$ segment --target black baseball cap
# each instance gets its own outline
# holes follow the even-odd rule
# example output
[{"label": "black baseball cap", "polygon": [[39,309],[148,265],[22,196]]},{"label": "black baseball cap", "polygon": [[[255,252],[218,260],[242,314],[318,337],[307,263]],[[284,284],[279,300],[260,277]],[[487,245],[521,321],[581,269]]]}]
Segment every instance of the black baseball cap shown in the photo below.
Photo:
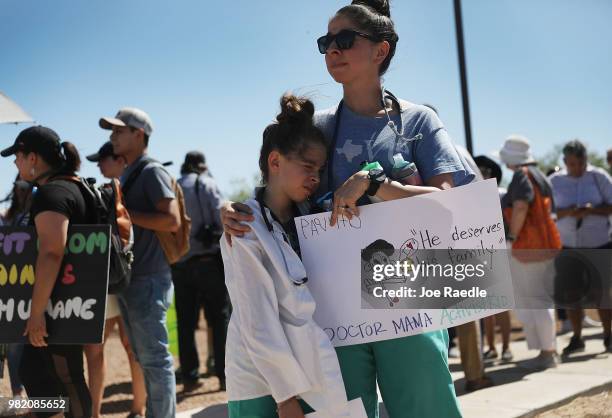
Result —
[{"label": "black baseball cap", "polygon": [[105,158],[110,156],[117,157],[114,152],[112,142],[108,141],[101,146],[97,153],[86,156],[86,159],[92,162],[98,162]]},{"label": "black baseball cap", "polygon": [[35,152],[42,155],[59,155],[61,152],[61,140],[58,134],[51,129],[43,126],[34,126],[25,129],[19,133],[13,145],[1,151],[0,154],[3,157],[7,157],[15,154],[18,152],[30,153]]},{"label": "black baseball cap", "polygon": [[202,166],[204,166],[206,161],[205,158],[204,154],[198,151],[191,151],[186,154],[184,164],[187,165],[195,167]]}]

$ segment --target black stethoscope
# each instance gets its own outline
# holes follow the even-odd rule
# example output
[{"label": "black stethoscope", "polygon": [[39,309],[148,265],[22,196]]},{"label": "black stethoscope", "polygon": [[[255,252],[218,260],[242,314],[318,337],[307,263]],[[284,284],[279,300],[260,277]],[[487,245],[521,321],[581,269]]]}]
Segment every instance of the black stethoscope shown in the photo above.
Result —
[{"label": "black stethoscope", "polygon": [[[401,106],[399,100],[394,94],[387,90],[383,86],[381,89],[381,103],[387,119],[387,124],[395,135],[395,140],[394,149],[396,149],[398,142],[402,141],[407,142],[413,141],[420,138],[417,137],[411,138],[406,138],[404,134],[404,129],[402,117]],[[333,187],[333,163],[338,136],[341,116],[343,105],[343,100],[341,100],[339,104],[334,117],[335,121],[334,129],[332,139],[328,153],[328,170],[327,187],[329,188]],[[386,102],[387,100],[391,101],[393,107],[397,107],[400,121],[400,128],[398,128],[388,112]]]},{"label": "black stethoscope", "polygon": [[[291,277],[292,282],[295,286],[299,286],[303,285],[308,282],[308,277],[304,277],[299,279],[294,279],[290,272],[288,264],[283,250],[274,232],[274,228],[271,222],[268,218],[266,211],[266,207],[263,201],[263,193],[266,188],[262,188],[256,192],[256,200],[258,203],[260,208],[261,214],[268,230],[271,234],[282,256],[286,271],[288,276]],[[291,244],[284,230],[283,231],[281,227],[281,233],[285,242],[291,247]]]}]

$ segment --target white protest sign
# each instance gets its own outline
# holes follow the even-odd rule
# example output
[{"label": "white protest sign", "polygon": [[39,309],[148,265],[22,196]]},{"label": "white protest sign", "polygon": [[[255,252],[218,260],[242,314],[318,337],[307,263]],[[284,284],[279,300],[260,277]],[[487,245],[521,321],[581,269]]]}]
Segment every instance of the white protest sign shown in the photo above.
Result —
[{"label": "white protest sign", "polygon": [[[314,319],[326,332],[335,346],[350,345],[397,338],[454,326],[488,316],[502,310],[479,309],[361,309],[361,250],[378,239],[383,239],[397,248],[439,249],[447,251],[450,258],[459,261],[466,256],[466,249],[479,249],[493,252],[506,248],[504,230],[496,180],[487,180],[452,189],[409,198],[379,203],[360,207],[360,216],[352,219],[340,219],[337,225],[329,227],[329,212],[295,218],[299,238],[302,258],[308,274],[308,286],[317,304]],[[502,269],[510,281],[508,262]]]}]

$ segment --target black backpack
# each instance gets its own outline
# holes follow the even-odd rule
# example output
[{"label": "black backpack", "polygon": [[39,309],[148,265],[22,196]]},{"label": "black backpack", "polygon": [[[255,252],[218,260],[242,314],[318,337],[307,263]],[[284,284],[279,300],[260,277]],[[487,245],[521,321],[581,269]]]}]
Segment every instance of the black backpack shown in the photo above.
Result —
[{"label": "black backpack", "polygon": [[108,294],[114,294],[119,293],[129,285],[131,277],[131,266],[134,258],[132,250],[134,241],[132,223],[127,210],[123,203],[123,198],[119,181],[115,179],[108,183],[98,187],[95,186],[95,179],[85,179],[78,177],[63,176],[54,178],[74,182],[80,189],[87,205],[88,213],[92,214],[92,223],[110,225],[111,229],[110,237],[110,254]]}]

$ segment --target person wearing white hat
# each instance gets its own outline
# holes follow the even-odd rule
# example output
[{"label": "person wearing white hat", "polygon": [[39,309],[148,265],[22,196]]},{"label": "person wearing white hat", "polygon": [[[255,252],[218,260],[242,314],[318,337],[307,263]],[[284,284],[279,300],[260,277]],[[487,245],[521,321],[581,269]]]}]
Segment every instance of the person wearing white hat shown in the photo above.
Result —
[{"label": "person wearing white hat", "polygon": [[[505,215],[507,231],[508,248],[512,247],[526,226],[526,220],[534,202],[537,189],[541,195],[550,198],[552,194],[552,187],[544,174],[538,169],[536,161],[531,153],[529,140],[525,137],[520,135],[509,135],[499,153],[500,159],[514,174],[506,194],[501,200],[503,209],[512,208],[510,219]],[[543,369],[556,367],[558,360],[556,349],[556,325],[554,313],[554,309],[516,309],[517,318],[523,323],[528,349],[537,349],[541,351],[537,357],[522,364],[522,367],[532,369]],[[531,289],[543,290],[552,280],[549,273],[551,260],[527,262],[522,262],[513,256],[511,260],[511,271],[514,282],[529,283]]]},{"label": "person wearing white hat", "polygon": [[502,148],[499,152],[500,160],[510,168],[513,167],[525,165],[535,164],[536,162],[531,152],[529,140],[523,136],[514,134],[507,137]]}]

